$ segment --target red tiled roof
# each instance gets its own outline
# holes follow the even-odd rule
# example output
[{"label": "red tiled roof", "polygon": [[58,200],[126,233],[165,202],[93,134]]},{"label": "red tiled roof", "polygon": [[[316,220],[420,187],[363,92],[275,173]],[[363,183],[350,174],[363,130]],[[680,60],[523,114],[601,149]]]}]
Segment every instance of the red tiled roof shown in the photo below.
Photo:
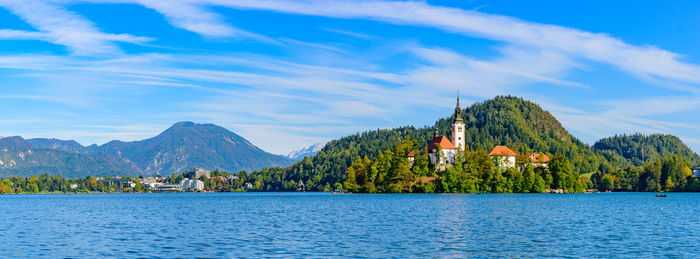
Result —
[{"label": "red tiled roof", "polygon": [[431,182],[437,179],[436,177],[417,177],[415,180],[416,183],[420,182],[421,183],[426,183]]},{"label": "red tiled roof", "polygon": [[489,154],[489,156],[517,156],[517,154],[506,146],[496,146]]},{"label": "red tiled roof", "polygon": [[409,151],[408,157],[415,157],[415,154],[412,150],[410,153]]},{"label": "red tiled roof", "polygon": [[549,161],[550,159],[547,155],[543,154],[534,153],[529,155],[530,160],[534,163],[545,163]]},{"label": "red tiled roof", "polygon": [[439,144],[440,148],[443,149],[455,149],[455,146],[451,143],[447,137],[443,136],[437,136],[431,141],[428,147],[429,151],[430,150],[436,149],[436,144]]}]

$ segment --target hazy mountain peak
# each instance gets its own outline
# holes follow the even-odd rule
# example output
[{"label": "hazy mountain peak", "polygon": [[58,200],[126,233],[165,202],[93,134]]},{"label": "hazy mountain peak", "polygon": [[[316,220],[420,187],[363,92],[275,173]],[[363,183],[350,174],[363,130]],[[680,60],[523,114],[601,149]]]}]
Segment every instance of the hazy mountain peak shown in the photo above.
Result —
[{"label": "hazy mountain peak", "polygon": [[14,150],[27,150],[31,148],[32,148],[31,144],[29,143],[23,138],[19,136],[9,136],[11,137],[7,137],[0,139],[0,145],[3,149]]},{"label": "hazy mountain peak", "polygon": [[285,166],[293,162],[287,158],[267,153],[235,133],[214,124],[200,124],[188,121],[176,123],[155,137],[135,142],[123,142],[113,141],[96,148],[97,150],[133,161],[137,165],[148,175],[155,174],[167,175],[180,172],[190,168],[201,168],[209,170],[218,169],[233,172],[244,170],[255,170],[271,166]]},{"label": "hazy mountain peak", "polygon": [[326,144],[316,143],[312,145],[295,151],[293,151],[286,155],[291,159],[295,160],[299,160],[305,158],[303,157],[311,156],[315,155],[317,153],[321,150],[322,150],[325,145]]},{"label": "hazy mountain peak", "polygon": [[87,149],[83,146],[77,142],[73,140],[62,140],[54,138],[35,138],[26,140],[33,146],[37,148],[45,148],[58,150],[75,153],[86,153]]}]

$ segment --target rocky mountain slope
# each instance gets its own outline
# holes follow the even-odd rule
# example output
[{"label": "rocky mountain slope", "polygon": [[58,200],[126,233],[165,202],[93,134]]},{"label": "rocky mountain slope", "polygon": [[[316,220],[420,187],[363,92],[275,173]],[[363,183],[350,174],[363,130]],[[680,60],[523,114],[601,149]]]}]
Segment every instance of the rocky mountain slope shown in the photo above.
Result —
[{"label": "rocky mountain slope", "polygon": [[284,156],[267,153],[240,136],[219,126],[212,124],[198,124],[191,122],[179,122],[155,137],[139,141],[127,142],[115,140],[100,146],[94,145],[85,147],[72,140],[44,139],[39,138],[26,140],[20,137],[11,137],[0,139],[0,176],[25,176],[45,173],[70,177],[126,175],[168,175],[192,168],[201,168],[209,170],[222,170],[232,172],[258,170],[267,167],[289,165],[294,161]]}]

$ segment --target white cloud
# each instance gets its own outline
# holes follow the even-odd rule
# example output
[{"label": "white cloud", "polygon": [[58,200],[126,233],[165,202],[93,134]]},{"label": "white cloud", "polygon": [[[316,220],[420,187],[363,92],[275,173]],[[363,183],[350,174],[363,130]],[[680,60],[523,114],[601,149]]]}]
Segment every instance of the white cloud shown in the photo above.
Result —
[{"label": "white cloud", "polygon": [[642,78],[679,81],[700,85],[700,69],[698,65],[682,62],[679,55],[653,46],[639,46],[631,45],[605,34],[592,33],[564,27],[523,21],[510,17],[486,14],[474,11],[435,6],[422,2],[354,1],[315,1],[257,0],[226,1],[222,0],[201,0],[196,2],[203,5],[216,5],[234,8],[266,10],[306,15],[312,15],[351,19],[369,19],[404,25],[435,27],[446,31],[505,42],[519,46],[524,46],[562,53],[567,56],[578,57],[614,65],[623,70]]},{"label": "white cloud", "polygon": [[0,29],[0,40],[37,40],[48,41],[48,35],[45,33],[29,31],[16,30],[4,29]]},{"label": "white cloud", "polygon": [[[125,3],[140,4],[164,14],[173,25],[209,37],[250,37],[266,40],[265,37],[237,29],[227,24],[221,16],[209,10],[209,6],[220,6],[239,9],[263,10],[296,14],[331,17],[345,19],[367,19],[402,25],[433,27],[449,32],[504,42],[516,46],[550,52],[554,55],[563,55],[569,58],[580,58],[610,64],[641,78],[667,86],[672,83],[663,81],[674,81],[693,84],[700,84],[700,66],[682,61],[680,55],[652,46],[638,46],[629,44],[605,34],[587,32],[575,29],[552,25],[529,22],[510,17],[487,14],[475,11],[436,6],[421,2],[380,1],[314,0],[295,1],[283,0],[241,0],[237,1],[215,0],[162,1],[148,0],[111,0],[107,1],[81,0],[66,0],[60,2]],[[77,18],[73,14],[55,6],[32,1],[9,1],[15,5],[14,11],[26,20],[39,26],[57,24],[59,28],[72,27],[79,28],[88,35],[96,35],[89,22]],[[76,35],[67,34],[58,41],[69,41],[75,49],[87,49],[87,46],[75,43],[83,40],[72,40]],[[700,91],[696,87],[674,86],[673,89],[695,92]],[[38,18],[48,16],[66,20],[58,23],[54,19]],[[20,10],[35,10],[33,15]],[[138,40],[123,35],[130,41]],[[85,45],[91,42],[86,40]]]},{"label": "white cloud", "polygon": [[224,18],[214,12],[207,10],[207,7],[187,1],[173,1],[151,0],[137,0],[138,3],[155,10],[165,16],[172,25],[201,35],[206,37],[223,38],[237,37],[238,38],[249,38],[271,42],[276,42],[268,37],[238,29],[227,24]]},{"label": "white cloud", "polygon": [[352,31],[343,30],[334,28],[321,28],[324,30],[335,33],[353,37],[367,40],[368,39],[372,39],[373,37],[366,34],[356,32]]},{"label": "white cloud", "polygon": [[639,117],[641,116],[646,117],[657,115],[672,114],[690,110],[700,110],[700,96],[658,96],[658,97],[626,99],[603,101],[599,101],[600,104],[610,108],[605,112],[608,114],[620,116]]},{"label": "white cloud", "polygon": [[66,10],[63,6],[57,5],[43,1],[29,0],[6,0],[0,2],[0,5],[21,18],[40,32],[33,32],[10,30],[5,30],[0,33],[0,37],[7,39],[11,36],[15,36],[15,39],[34,39],[43,40],[68,47],[73,53],[81,55],[108,54],[121,53],[120,49],[112,41],[132,43],[138,44],[150,41],[153,38],[143,37],[139,37],[127,34],[112,34],[100,32],[93,23],[70,11]]},{"label": "white cloud", "polygon": [[562,109],[556,109],[552,111],[556,118],[560,120],[564,126],[579,134],[578,137],[591,142],[601,138],[617,134],[624,134],[641,133],[646,134],[661,133],[678,135],[684,139],[692,139],[683,134],[700,130],[700,126],[692,121],[677,121],[666,116],[676,114],[693,114],[700,110],[700,101],[697,97],[679,96],[663,96],[663,97],[624,99],[593,102],[603,110],[599,111],[586,111]]}]

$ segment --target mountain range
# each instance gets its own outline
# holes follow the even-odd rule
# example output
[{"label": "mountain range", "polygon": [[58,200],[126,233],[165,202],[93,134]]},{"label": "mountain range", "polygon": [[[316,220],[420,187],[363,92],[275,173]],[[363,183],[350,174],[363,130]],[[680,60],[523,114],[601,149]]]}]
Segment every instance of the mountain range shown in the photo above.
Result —
[{"label": "mountain range", "polygon": [[191,122],[178,122],[157,136],[140,141],[126,142],[115,140],[102,145],[83,146],[72,140],[64,140],[39,138],[26,140],[17,136],[0,139],[0,177],[37,175],[45,173],[60,175],[67,177],[83,177],[89,175],[109,176],[124,175],[132,176],[143,175],[169,175],[193,168],[233,172],[257,170],[267,167],[289,165],[294,161],[284,156],[267,153],[240,136],[219,126],[212,124],[198,124]]}]

